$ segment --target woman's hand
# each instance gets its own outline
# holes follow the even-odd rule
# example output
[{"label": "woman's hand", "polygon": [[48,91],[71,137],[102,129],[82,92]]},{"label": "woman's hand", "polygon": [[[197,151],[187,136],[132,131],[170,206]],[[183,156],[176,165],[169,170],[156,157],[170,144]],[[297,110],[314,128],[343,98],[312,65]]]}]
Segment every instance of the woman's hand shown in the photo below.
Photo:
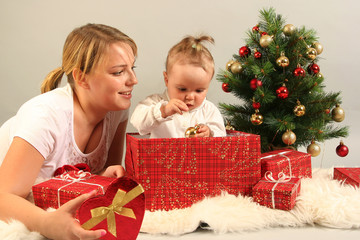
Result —
[{"label": "woman's hand", "polygon": [[108,167],[100,174],[102,176],[118,178],[124,176],[125,172],[124,168],[120,165],[112,165]]},{"label": "woman's hand", "polygon": [[106,234],[106,230],[102,229],[94,230],[87,230],[83,229],[79,223],[74,217],[77,210],[84,201],[90,198],[95,195],[96,191],[91,192],[80,196],[67,202],[54,212],[45,212],[45,216],[43,219],[42,230],[41,232],[47,237],[51,239],[58,240],[87,240],[98,239]]}]

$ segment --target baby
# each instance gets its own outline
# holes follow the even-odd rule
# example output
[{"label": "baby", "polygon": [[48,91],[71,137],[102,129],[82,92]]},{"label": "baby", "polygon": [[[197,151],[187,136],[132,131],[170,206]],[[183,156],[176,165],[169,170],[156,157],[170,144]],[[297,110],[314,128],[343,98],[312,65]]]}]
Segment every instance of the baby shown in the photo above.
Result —
[{"label": "baby", "polygon": [[163,73],[165,84],[167,88],[163,94],[154,94],[149,96],[137,105],[131,117],[130,121],[134,127],[138,130],[141,135],[150,134],[150,138],[174,138],[185,137],[186,130],[190,127],[196,127],[196,132],[195,137],[212,137],[225,136],[226,132],[222,115],[215,105],[206,99],[209,86],[214,74],[214,61],[210,51],[201,43],[206,41],[214,44],[213,38],[209,36],[201,36],[198,38],[188,36],[171,48],[168,54],[166,62],[166,69]]}]

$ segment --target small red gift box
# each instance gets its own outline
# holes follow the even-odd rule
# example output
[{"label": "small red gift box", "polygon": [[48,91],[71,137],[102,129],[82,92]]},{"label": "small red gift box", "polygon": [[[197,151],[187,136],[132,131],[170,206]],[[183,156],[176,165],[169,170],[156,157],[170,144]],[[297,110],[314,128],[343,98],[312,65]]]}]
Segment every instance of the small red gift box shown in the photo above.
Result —
[{"label": "small red gift box", "polygon": [[77,197],[82,194],[91,192],[93,190],[97,190],[97,195],[104,194],[107,188],[116,178],[111,178],[102,176],[94,175],[88,172],[78,171],[71,171],[68,172],[33,186],[32,188],[34,199],[35,205],[36,205],[44,209],[50,208],[54,208],[56,209],[68,201]]},{"label": "small red gift box", "polygon": [[127,177],[121,177],[112,182],[106,191],[104,195],[92,197],[83,202],[79,209],[79,221],[82,227],[89,230],[103,229],[107,229],[107,234],[100,239],[113,240],[136,240],[141,227],[145,211],[144,189],[137,182]]},{"label": "small red gift box", "polygon": [[276,181],[272,176],[270,172],[270,176],[267,172],[263,178],[254,186],[253,191],[253,200],[261,205],[271,208],[276,209],[286,210],[290,210],[294,207],[296,202],[296,198],[300,191],[300,187],[301,183],[300,178],[293,177],[289,177],[280,173],[279,176],[280,176]]},{"label": "small red gift box", "polygon": [[355,187],[360,187],[360,168],[334,168],[334,174],[333,178],[337,180],[343,181],[345,184],[349,184]]},{"label": "small red gift box", "polygon": [[307,177],[312,178],[311,156],[310,154],[293,150],[277,150],[264,153],[261,154],[261,174],[263,178],[266,172],[271,172],[275,175],[277,175],[281,172],[288,176],[303,178],[301,177]]},{"label": "small red gift box", "polygon": [[179,209],[189,207],[194,203],[201,200],[206,196],[214,196],[219,195],[223,191],[233,194],[251,195],[251,188],[261,179],[260,152],[260,136],[236,131],[229,131],[227,137],[189,138],[150,138],[134,133],[128,133],[126,137],[127,143],[127,147],[125,161],[126,171],[144,187],[146,199],[146,209],[151,211]]}]

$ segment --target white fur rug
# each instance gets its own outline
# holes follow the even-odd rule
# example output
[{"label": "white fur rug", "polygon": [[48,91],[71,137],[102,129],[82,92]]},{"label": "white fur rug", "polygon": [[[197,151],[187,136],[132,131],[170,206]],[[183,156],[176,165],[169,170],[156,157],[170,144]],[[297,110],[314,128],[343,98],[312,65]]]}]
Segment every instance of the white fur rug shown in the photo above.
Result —
[{"label": "white fur rug", "polygon": [[[205,199],[189,208],[180,210],[151,212],[146,211],[141,231],[152,234],[163,233],[161,234],[178,235],[195,231],[201,222],[205,222],[209,225],[207,229],[219,233],[247,231],[273,227],[297,227],[315,224],[331,228],[341,228],[345,229],[356,228],[360,228],[360,190],[341,183],[332,179],[333,169],[313,169],[313,179],[302,179],[301,186],[301,190],[295,206],[291,211],[275,210],[261,206],[252,201],[252,197],[235,196],[224,193],[223,195],[217,197]],[[28,240],[45,240],[38,233],[30,232],[18,221],[7,223],[0,221],[0,239],[13,240],[25,239]]]}]

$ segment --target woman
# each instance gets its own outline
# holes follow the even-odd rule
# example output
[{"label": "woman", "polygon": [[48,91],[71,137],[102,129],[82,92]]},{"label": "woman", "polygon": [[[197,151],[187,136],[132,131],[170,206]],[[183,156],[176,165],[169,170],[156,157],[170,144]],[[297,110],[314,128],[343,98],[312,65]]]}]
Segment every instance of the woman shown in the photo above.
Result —
[{"label": "woman", "polygon": [[[0,130],[0,185],[0,220],[16,219],[22,222],[32,231],[37,231],[51,239],[96,239],[106,234],[105,230],[88,231],[83,229],[74,218],[74,214],[83,201],[91,197],[94,193],[85,194],[65,204],[54,212],[47,212],[35,206],[26,200],[32,186],[37,179],[46,179],[51,177],[56,169],[67,164],[74,165],[78,163],[85,163],[89,165],[92,173],[113,177],[121,177],[124,173],[121,163],[123,151],[124,139],[132,90],[137,81],[134,71],[134,65],[137,49],[135,42],[125,34],[114,28],[105,25],[95,24],[87,24],[72,31],[67,38],[64,46],[63,53],[62,67],[56,69],[48,75],[41,86],[42,94],[28,101],[21,107],[16,115],[3,124]],[[69,82],[65,87],[57,88],[65,73]]]}]

